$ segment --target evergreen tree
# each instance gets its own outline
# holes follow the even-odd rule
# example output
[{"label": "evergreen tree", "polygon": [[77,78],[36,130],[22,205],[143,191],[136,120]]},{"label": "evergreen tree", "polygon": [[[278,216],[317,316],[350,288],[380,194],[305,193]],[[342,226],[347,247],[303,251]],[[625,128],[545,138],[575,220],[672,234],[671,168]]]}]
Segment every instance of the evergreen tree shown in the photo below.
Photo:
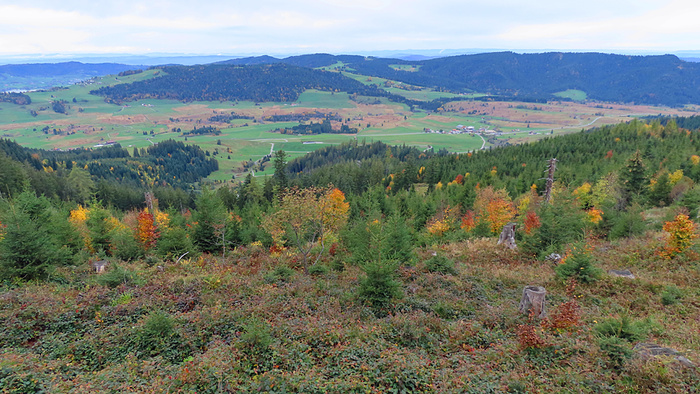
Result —
[{"label": "evergreen tree", "polygon": [[75,194],[79,202],[85,203],[90,197],[95,188],[95,184],[92,179],[90,173],[86,170],[78,166],[74,166],[71,171],[68,177],[68,184],[75,190]]},{"label": "evergreen tree", "polygon": [[275,158],[274,165],[275,171],[273,176],[279,189],[282,190],[286,189],[288,187],[287,166],[286,154],[284,150],[280,150],[275,153]]},{"label": "evergreen tree", "polygon": [[70,247],[69,238],[74,235],[70,229],[66,219],[58,214],[45,197],[37,197],[33,192],[25,190],[13,201],[3,200],[0,212],[0,221],[5,225],[4,232],[4,238],[0,244],[0,277],[7,278],[19,277],[25,279],[36,279],[46,277],[55,266],[67,264],[70,262],[75,250]]},{"label": "evergreen tree", "polygon": [[647,178],[645,174],[646,169],[640,152],[636,151],[623,168],[620,174],[620,179],[622,183],[622,188],[625,195],[628,199],[635,199],[642,195],[645,191],[647,183]]},{"label": "evergreen tree", "polygon": [[225,219],[226,213],[223,204],[214,191],[208,188],[204,188],[196,201],[196,210],[193,216],[194,223],[191,235],[194,244],[201,252],[212,253],[217,252],[222,250],[222,233],[226,224]]},{"label": "evergreen tree", "polygon": [[672,188],[669,178],[669,174],[667,172],[663,172],[662,174],[658,176],[655,183],[653,187],[649,193],[649,199],[652,204],[659,206],[667,206],[670,202],[670,195]]}]

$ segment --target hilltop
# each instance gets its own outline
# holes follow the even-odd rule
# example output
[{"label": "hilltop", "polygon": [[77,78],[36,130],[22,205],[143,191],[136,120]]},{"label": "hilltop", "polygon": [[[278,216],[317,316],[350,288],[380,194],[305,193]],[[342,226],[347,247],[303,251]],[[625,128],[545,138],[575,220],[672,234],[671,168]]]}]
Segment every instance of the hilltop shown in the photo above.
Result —
[{"label": "hilltop", "polygon": [[[101,153],[126,162],[103,171],[105,179],[130,167],[146,181],[159,174],[171,175],[168,157],[187,154],[208,164],[200,152],[170,141],[128,158],[122,148],[64,153],[25,149],[4,141],[0,159],[16,180],[11,196],[0,199],[0,390],[11,392],[193,392],[525,392],[573,390],[579,392],[692,392],[698,390],[698,317],[700,312],[698,224],[700,165],[698,129],[679,129],[678,124],[696,127],[698,119],[662,119],[616,125],[528,144],[462,154],[356,141],[317,150],[312,155],[288,161],[284,152],[274,152],[274,175],[260,182],[250,175],[237,187],[204,188],[189,199],[169,199],[157,189],[141,189],[125,182],[101,199],[78,204],[74,196],[38,196],[33,190],[60,179],[70,182],[98,175],[89,164]],[[547,293],[546,316],[519,306],[525,286],[543,286]],[[502,227],[515,222],[517,251],[497,243]],[[143,197],[132,205],[118,206],[114,197],[128,189]],[[554,156],[559,159],[551,183],[540,178]]]}]

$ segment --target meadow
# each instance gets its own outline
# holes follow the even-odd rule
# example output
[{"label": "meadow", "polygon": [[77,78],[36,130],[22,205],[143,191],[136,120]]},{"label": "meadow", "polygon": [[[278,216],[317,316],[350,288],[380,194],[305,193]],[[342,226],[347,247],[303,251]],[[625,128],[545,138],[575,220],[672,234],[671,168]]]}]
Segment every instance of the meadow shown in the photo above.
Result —
[{"label": "meadow", "polygon": [[[375,84],[392,93],[416,100],[463,97],[463,101],[450,102],[437,112],[410,109],[405,105],[374,97],[352,97],[343,92],[305,91],[294,103],[212,102],[182,102],[174,100],[143,99],[119,105],[105,102],[103,98],[88,93],[97,87],[152,78],[162,71],[153,69],[127,76],[109,76],[70,86],[28,93],[32,100],[30,105],[21,106],[0,102],[0,135],[28,147],[47,149],[69,149],[102,145],[112,141],[128,148],[145,148],[169,138],[199,145],[211,153],[219,152],[220,170],[210,176],[210,180],[227,181],[245,175],[241,164],[246,161],[257,161],[275,150],[284,149],[293,158],[330,144],[339,144],[354,138],[400,145],[405,144],[424,149],[446,149],[452,152],[466,152],[489,147],[479,136],[447,134],[459,125],[495,130],[505,133],[497,138],[514,144],[539,139],[555,130],[558,134],[627,121],[633,116],[654,115],[686,115],[697,108],[674,109],[659,107],[564,101],[541,104],[514,102],[486,102],[474,100],[480,94],[460,95],[416,87],[398,88],[403,84],[385,79],[344,72],[344,74],[366,84]],[[333,115],[343,120],[333,122],[334,128],[344,124],[358,129],[358,134],[308,135],[279,135],[271,130],[294,126],[299,122],[267,122],[262,120],[265,116],[308,113],[314,111]],[[212,125],[222,130],[220,135],[183,136],[182,132],[205,125]],[[234,120],[229,123],[210,122],[210,116],[231,113],[253,117],[253,120]],[[67,109],[65,114],[53,112],[51,105],[56,100],[64,101]],[[579,100],[585,99],[585,92],[565,91],[561,96]],[[445,130],[446,134],[425,133],[424,129]],[[255,175],[268,175],[271,170],[267,167]],[[343,67],[339,64],[327,69]]]}]

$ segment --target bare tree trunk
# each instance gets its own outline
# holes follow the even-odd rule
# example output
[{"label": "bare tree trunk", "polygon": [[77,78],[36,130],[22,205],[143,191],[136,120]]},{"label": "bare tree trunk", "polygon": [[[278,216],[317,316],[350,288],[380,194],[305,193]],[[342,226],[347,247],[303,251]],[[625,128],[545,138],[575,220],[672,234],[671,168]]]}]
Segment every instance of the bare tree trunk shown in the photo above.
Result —
[{"label": "bare tree trunk", "polygon": [[515,231],[516,223],[511,223],[506,224],[503,228],[499,237],[498,244],[505,244],[509,248],[513,250],[518,249],[515,240]]},{"label": "bare tree trunk", "polygon": [[546,291],[544,287],[538,286],[527,286],[523,289],[523,293],[519,308],[521,313],[527,314],[541,319],[546,317]]},{"label": "bare tree trunk", "polygon": [[549,203],[551,198],[554,179],[554,174],[556,167],[557,159],[553,158],[549,160],[547,177],[546,180],[546,186],[544,199],[546,203]]}]

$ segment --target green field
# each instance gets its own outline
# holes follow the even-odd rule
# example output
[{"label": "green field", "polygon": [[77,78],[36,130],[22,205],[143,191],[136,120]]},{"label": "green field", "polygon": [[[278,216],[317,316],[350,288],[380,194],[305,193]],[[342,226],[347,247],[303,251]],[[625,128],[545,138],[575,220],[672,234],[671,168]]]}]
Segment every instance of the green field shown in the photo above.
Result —
[{"label": "green field", "polygon": [[393,69],[399,71],[414,72],[418,71],[421,67],[421,65],[400,65],[396,64],[394,65],[388,65]]},{"label": "green field", "polygon": [[587,96],[587,95],[584,91],[572,89],[568,89],[568,90],[560,92],[554,93],[554,95],[560,97],[564,98],[568,98],[575,101],[582,101],[586,100]]},{"label": "green field", "polygon": [[[215,156],[220,164],[220,170],[211,175],[210,179],[223,181],[243,176],[241,164],[249,160],[256,161],[276,150],[284,150],[293,158],[324,147],[354,139],[415,146],[421,149],[446,149],[452,152],[465,152],[490,147],[477,135],[423,133],[424,129],[443,130],[447,133],[459,125],[490,129],[494,127],[504,132],[525,128],[524,118],[537,122],[536,117],[549,117],[539,122],[548,126],[533,127],[522,132],[498,136],[499,140],[510,139],[519,142],[541,139],[543,135],[529,135],[528,131],[547,131],[566,127],[571,132],[579,130],[567,123],[560,123],[576,115],[576,119],[590,119],[602,112],[614,112],[615,121],[627,120],[630,113],[645,113],[637,108],[603,108],[577,103],[573,107],[564,105],[555,108],[551,102],[542,111],[541,104],[517,103],[484,103],[468,100],[479,94],[463,95],[464,101],[454,103],[451,109],[437,113],[418,110],[411,112],[407,105],[393,102],[385,98],[357,96],[352,98],[345,92],[306,91],[293,103],[267,102],[182,102],[175,100],[143,99],[119,105],[106,103],[103,98],[88,93],[99,87],[151,78],[161,71],[155,69],[124,77],[109,76],[92,80],[89,84],[80,84],[48,91],[29,92],[32,104],[23,106],[0,102],[0,136],[11,139],[27,147],[47,149],[65,149],[97,146],[112,140],[127,148],[144,148],[169,138],[200,146]],[[358,135],[282,135],[271,130],[296,126],[299,122],[271,122],[263,120],[267,115],[306,114],[315,112],[332,115],[336,129],[342,123],[358,129]],[[430,100],[458,95],[429,89],[407,90],[395,87],[407,85],[385,79],[344,72],[348,76],[367,84],[374,84],[392,93],[418,100]],[[182,133],[205,125],[212,125],[220,129],[221,135],[183,135]],[[228,114],[232,112],[254,118],[233,120],[229,123],[212,123],[209,118],[217,114]],[[67,114],[55,113],[50,106],[53,100],[65,100]],[[585,92],[569,90],[560,94],[578,100],[585,99]],[[269,162],[263,172],[256,172],[256,176],[270,174]],[[336,63],[332,68],[344,66]]]}]

